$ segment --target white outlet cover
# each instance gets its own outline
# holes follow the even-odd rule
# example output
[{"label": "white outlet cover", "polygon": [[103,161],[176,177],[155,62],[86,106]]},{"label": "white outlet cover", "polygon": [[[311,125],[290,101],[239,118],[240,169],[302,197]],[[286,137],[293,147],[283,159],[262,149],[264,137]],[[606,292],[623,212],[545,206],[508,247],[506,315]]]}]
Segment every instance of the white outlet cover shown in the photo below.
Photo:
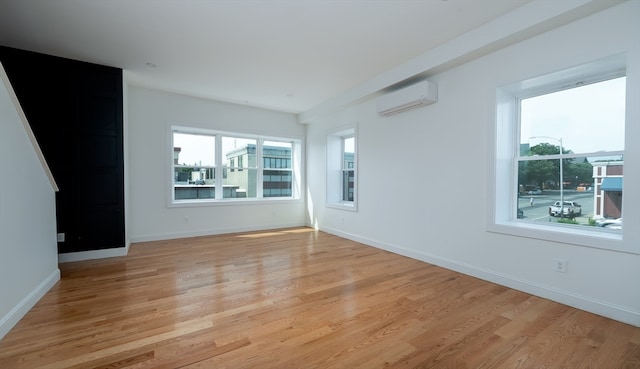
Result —
[{"label": "white outlet cover", "polygon": [[558,258],[556,259],[555,260],[555,268],[554,266],[555,271],[563,273],[566,273],[567,271],[567,263],[566,259]]}]

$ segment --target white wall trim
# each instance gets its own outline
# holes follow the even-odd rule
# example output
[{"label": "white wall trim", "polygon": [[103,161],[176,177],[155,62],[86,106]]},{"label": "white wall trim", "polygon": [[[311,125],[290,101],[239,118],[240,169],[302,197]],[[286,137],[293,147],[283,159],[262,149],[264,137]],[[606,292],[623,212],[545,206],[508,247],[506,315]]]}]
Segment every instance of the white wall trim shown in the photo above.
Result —
[{"label": "white wall trim", "polygon": [[131,243],[157,241],[195,237],[209,236],[225,234],[246,232],[270,230],[276,229],[300,227],[306,226],[304,222],[297,222],[293,223],[286,223],[262,226],[244,227],[234,228],[212,229],[199,231],[179,232],[162,233],[137,236],[131,238]]},{"label": "white wall trim", "polygon": [[4,337],[27,313],[60,279],[60,270],[57,268],[46,278],[5,316],[0,319],[0,340]]},{"label": "white wall trim", "polygon": [[320,230],[341,237],[397,254],[408,257],[494,283],[521,291],[540,297],[549,299],[553,301],[619,321],[633,326],[640,327],[640,312],[633,311],[621,306],[590,298],[551,286],[527,280],[481,268],[465,263],[427,253],[414,251],[403,247],[345,232],[329,227],[321,227]]}]

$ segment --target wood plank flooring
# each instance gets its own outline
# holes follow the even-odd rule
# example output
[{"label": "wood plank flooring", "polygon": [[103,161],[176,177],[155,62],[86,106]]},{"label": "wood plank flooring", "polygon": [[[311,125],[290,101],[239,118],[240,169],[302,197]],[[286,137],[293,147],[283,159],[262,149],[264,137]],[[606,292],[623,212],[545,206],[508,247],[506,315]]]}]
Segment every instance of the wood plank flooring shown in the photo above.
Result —
[{"label": "wood plank flooring", "polygon": [[533,296],[307,228],[298,228],[134,244],[127,257],[61,264],[62,279],[0,343],[0,368],[323,368],[595,368],[640,368],[640,329]]}]

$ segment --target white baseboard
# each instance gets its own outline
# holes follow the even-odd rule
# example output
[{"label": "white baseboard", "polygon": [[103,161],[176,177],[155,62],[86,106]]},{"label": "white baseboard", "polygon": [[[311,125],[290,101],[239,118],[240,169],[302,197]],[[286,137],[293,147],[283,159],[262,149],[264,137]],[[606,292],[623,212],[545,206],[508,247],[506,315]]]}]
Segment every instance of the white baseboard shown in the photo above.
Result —
[{"label": "white baseboard", "polygon": [[208,236],[224,234],[258,231],[285,228],[301,227],[305,226],[304,222],[297,223],[275,224],[263,226],[246,227],[215,229],[204,230],[198,231],[178,232],[162,233],[145,235],[133,236],[131,238],[131,243],[157,241],[175,239],[194,237]]},{"label": "white baseboard", "polygon": [[521,291],[602,316],[635,326],[640,328],[640,313],[604,301],[600,301],[568,291],[550,286],[481,268],[468,264],[426,253],[408,249],[342,231],[329,227],[319,228],[328,233],[364,244],[445,268],[484,280]]},{"label": "white baseboard", "polygon": [[58,262],[61,263],[106,258],[113,257],[123,256],[127,255],[129,248],[129,243],[124,247],[106,249],[86,251],[68,253],[58,254]]},{"label": "white baseboard", "polygon": [[0,339],[2,339],[26,314],[60,279],[60,270],[57,268],[46,278],[5,316],[0,319]]}]

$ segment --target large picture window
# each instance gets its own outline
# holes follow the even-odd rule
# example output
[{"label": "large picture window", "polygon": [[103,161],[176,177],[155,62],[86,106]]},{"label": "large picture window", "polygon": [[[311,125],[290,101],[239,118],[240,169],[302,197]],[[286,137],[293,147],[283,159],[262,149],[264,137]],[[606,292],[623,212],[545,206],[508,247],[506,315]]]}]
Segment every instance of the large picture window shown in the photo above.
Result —
[{"label": "large picture window", "polygon": [[492,155],[495,164],[489,185],[488,229],[497,232],[595,247],[624,250],[623,236],[624,228],[624,167],[627,96],[626,59],[623,54],[610,57],[498,88],[496,94],[495,151]]},{"label": "large picture window", "polygon": [[[520,218],[538,222],[556,222],[579,226],[602,226],[609,229],[622,230],[622,198],[626,77],[620,77],[588,84],[579,83],[571,88],[520,99],[520,149],[517,156],[517,198]],[[603,182],[610,182],[615,178],[616,186],[603,187]]]},{"label": "large picture window", "polygon": [[244,135],[214,132],[174,126],[171,131],[173,159],[172,168],[171,200],[173,204],[205,203],[218,201],[276,199],[299,199],[300,167],[301,141],[297,139],[262,137],[252,137]]}]

